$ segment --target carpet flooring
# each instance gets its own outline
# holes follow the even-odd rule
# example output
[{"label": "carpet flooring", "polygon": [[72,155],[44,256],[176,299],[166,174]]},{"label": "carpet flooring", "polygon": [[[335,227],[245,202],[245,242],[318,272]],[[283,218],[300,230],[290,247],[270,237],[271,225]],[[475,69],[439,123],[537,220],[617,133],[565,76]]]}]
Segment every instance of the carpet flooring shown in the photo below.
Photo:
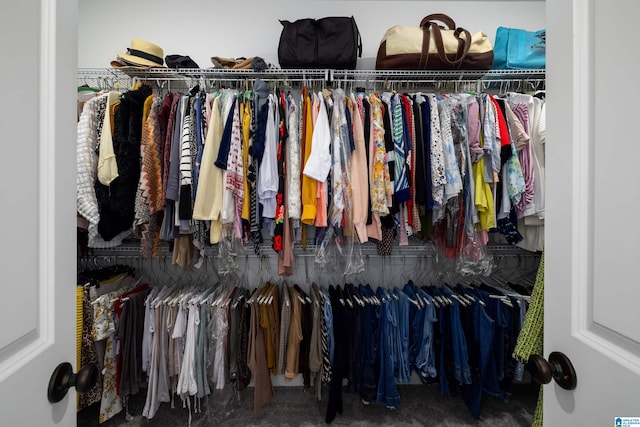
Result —
[{"label": "carpet flooring", "polygon": [[[480,420],[473,419],[460,397],[440,395],[437,386],[428,388],[421,385],[400,385],[401,406],[392,410],[375,403],[364,405],[355,393],[343,393],[343,413],[338,415],[331,425],[360,427],[376,425],[395,426],[431,426],[435,427],[464,426],[481,426],[504,427],[531,426],[538,393],[538,386],[534,384],[515,384],[509,402],[484,395]],[[278,387],[274,398],[257,413],[253,415],[253,388],[248,388],[227,404],[229,396],[215,395],[202,402],[202,411],[198,413],[191,411],[191,427],[218,426],[253,426],[257,427],[278,426],[297,426],[308,427],[325,425],[325,414],[328,396],[328,388],[323,388],[322,400],[316,400],[312,391],[306,391],[300,387]],[[130,398],[128,418],[123,412],[99,426],[104,427],[189,426],[189,412],[178,399],[173,410],[168,403],[163,403],[155,417],[149,421],[141,416],[146,394],[142,392]],[[78,413],[78,427],[98,427],[99,403]]]}]

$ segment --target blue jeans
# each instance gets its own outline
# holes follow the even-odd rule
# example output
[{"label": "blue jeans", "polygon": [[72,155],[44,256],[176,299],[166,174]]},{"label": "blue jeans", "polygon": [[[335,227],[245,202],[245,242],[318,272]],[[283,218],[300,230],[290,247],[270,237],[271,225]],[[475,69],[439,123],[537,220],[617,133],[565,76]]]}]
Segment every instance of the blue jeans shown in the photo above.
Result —
[{"label": "blue jeans", "polygon": [[[412,302],[409,306],[409,327],[408,360],[410,370],[414,370],[416,366],[416,359],[418,351],[418,348],[422,340],[424,317],[425,313],[424,309],[416,307]],[[416,292],[413,282],[409,281],[403,288],[403,292],[412,300],[417,301]]]},{"label": "blue jeans", "polygon": [[506,328],[505,317],[503,313],[503,307],[508,308],[504,303],[497,299],[488,297],[491,293],[480,289],[476,291],[486,304],[485,309],[488,316],[494,320],[494,331],[492,343],[493,358],[492,363],[488,366],[484,384],[483,382],[485,392],[495,397],[502,398],[507,397],[500,386],[500,382],[504,375],[504,337]]},{"label": "blue jeans", "polygon": [[418,349],[416,357],[416,371],[419,375],[422,382],[427,385],[432,383],[433,379],[437,377],[437,373],[435,361],[435,354],[434,323],[437,321],[435,304],[433,298],[422,289],[416,289],[421,298],[429,303],[421,311],[424,313],[422,325],[422,337],[418,344]]},{"label": "blue jeans", "polygon": [[464,309],[465,313],[464,319],[465,327],[469,332],[468,348],[471,362],[472,375],[473,383],[463,386],[463,399],[474,418],[478,419],[480,415],[483,392],[483,387],[488,378],[494,376],[495,370],[491,368],[494,364],[493,347],[494,321],[488,316],[483,306],[478,302]]},{"label": "blue jeans", "polygon": [[[517,299],[519,310],[518,316],[515,321],[514,321],[516,325],[514,339],[516,340],[523,325],[526,314],[526,303],[524,299]],[[518,361],[516,364],[514,374],[514,381],[522,381],[524,375],[524,371],[525,363]]]},{"label": "blue jeans", "polygon": [[468,356],[466,340],[461,320],[460,309],[460,304],[457,299],[452,298],[453,292],[448,286],[444,285],[441,288],[444,295],[453,300],[450,313],[451,317],[451,325],[453,352],[455,375],[456,380],[461,384],[471,384],[471,374],[468,362]]},{"label": "blue jeans", "polygon": [[377,402],[382,403],[390,407],[397,407],[400,403],[400,398],[394,378],[394,363],[397,356],[393,350],[393,329],[397,324],[397,314],[394,303],[395,301],[385,289],[377,288],[377,296],[383,303],[377,307],[376,312],[381,328],[379,343],[380,375],[378,385]]},{"label": "blue jeans", "polygon": [[394,367],[394,374],[396,379],[400,382],[409,383],[411,374],[409,363],[409,305],[411,305],[406,294],[397,288],[394,288],[392,296],[397,297],[396,303],[397,311],[397,324],[395,340],[394,339],[397,364]]}]

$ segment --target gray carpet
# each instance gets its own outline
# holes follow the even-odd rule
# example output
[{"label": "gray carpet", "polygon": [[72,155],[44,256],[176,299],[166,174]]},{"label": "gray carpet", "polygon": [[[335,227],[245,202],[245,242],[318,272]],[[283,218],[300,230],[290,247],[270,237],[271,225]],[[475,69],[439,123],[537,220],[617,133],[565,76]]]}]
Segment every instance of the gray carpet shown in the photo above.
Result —
[{"label": "gray carpet", "polygon": [[[332,425],[339,426],[369,426],[374,425],[397,426],[475,426],[510,427],[531,425],[537,399],[538,386],[531,384],[514,385],[512,398],[507,402],[487,396],[483,397],[482,413],[479,420],[473,419],[460,397],[441,396],[436,387],[426,388],[420,385],[400,385],[401,406],[393,411],[381,405],[373,403],[367,406],[362,404],[356,394],[343,393],[343,413],[338,415]],[[191,427],[213,426],[324,426],[328,389],[323,389],[322,401],[316,401],[311,391],[305,392],[301,387],[281,387],[276,389],[276,397],[257,413],[253,414],[253,389],[248,389],[240,394],[240,398],[223,409],[220,396],[208,401],[208,414],[203,400],[203,413],[193,413]],[[189,411],[176,402],[177,409],[171,409],[169,404],[162,404],[158,413],[151,421],[141,417],[145,393],[132,397],[129,403],[130,421],[126,420],[123,412],[100,426],[105,427],[169,426],[188,426]],[[78,413],[78,427],[98,427],[97,418],[98,410],[95,405]]]}]

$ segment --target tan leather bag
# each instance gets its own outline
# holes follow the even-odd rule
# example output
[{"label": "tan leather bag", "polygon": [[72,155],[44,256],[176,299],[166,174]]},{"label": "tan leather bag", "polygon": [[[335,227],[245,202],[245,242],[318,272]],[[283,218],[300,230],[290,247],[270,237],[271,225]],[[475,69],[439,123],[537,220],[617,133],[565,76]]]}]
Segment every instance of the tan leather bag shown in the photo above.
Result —
[{"label": "tan leather bag", "polygon": [[[444,14],[432,14],[425,17],[420,23],[420,27],[394,26],[388,29],[379,47],[376,62],[376,69],[448,70],[489,70],[493,62],[493,48],[487,36],[483,31],[472,34],[464,28],[457,28],[455,22],[448,16]],[[443,23],[445,27],[441,26],[437,23]]]}]

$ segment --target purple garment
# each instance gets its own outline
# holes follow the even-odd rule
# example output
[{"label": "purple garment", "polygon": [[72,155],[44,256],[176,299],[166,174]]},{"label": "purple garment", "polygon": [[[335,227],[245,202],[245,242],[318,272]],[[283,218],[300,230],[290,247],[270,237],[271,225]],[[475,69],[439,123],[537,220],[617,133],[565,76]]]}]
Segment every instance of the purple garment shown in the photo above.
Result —
[{"label": "purple garment", "polygon": [[[535,195],[535,180],[531,141],[529,140],[522,149],[518,151],[518,156],[521,164],[525,185],[525,191],[519,202],[515,205],[518,213],[518,217],[521,218],[527,206],[532,203]],[[524,129],[529,130],[529,113],[527,105],[524,103],[518,103],[510,107],[517,119],[521,122]]]},{"label": "purple garment", "polygon": [[475,101],[468,106],[469,113],[467,117],[468,129],[470,158],[472,163],[474,163],[480,160],[484,154],[484,150],[480,146],[480,125],[481,125],[479,117],[479,105],[477,101]]}]

